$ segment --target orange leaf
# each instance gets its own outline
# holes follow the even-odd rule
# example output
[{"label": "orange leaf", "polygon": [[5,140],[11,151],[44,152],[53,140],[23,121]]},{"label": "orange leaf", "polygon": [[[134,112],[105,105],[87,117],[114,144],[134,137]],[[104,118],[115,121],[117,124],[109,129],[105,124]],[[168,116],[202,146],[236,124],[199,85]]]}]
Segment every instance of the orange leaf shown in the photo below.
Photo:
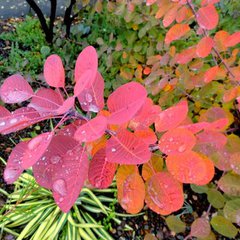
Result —
[{"label": "orange leaf", "polygon": [[198,185],[204,185],[210,182],[212,179],[214,175],[214,166],[213,162],[206,157],[200,155],[195,152],[191,151],[180,154],[172,155],[171,155],[167,157],[166,161],[167,167],[170,173],[179,181],[183,183],[190,183]]},{"label": "orange leaf", "polygon": [[219,69],[219,66],[215,66],[211,68],[206,71],[204,75],[204,82],[207,83],[208,83],[214,80],[216,76]]},{"label": "orange leaf", "polygon": [[168,10],[163,19],[163,25],[165,28],[171,25],[175,19],[177,14],[177,12],[180,6],[177,3],[175,6],[174,4],[172,8]]},{"label": "orange leaf", "polygon": [[138,170],[136,166],[127,166],[123,165],[118,169],[117,176],[117,177],[118,200],[120,204],[128,213],[133,213],[131,214],[138,213],[142,209],[144,204],[145,190],[144,182],[138,172]]},{"label": "orange leaf", "polygon": [[201,7],[198,11],[197,14],[197,21],[201,28],[205,29],[210,30],[214,29],[217,25],[219,20],[219,17],[215,7],[213,7],[215,6],[211,4],[205,7]]},{"label": "orange leaf", "polygon": [[225,51],[227,50],[226,43],[226,39],[228,38],[229,34],[228,32],[222,30],[220,31],[219,31],[215,34],[214,39],[215,45],[216,43],[216,48],[217,48],[219,52]]},{"label": "orange leaf", "polygon": [[139,138],[141,138],[144,142],[148,144],[148,145],[153,144],[157,142],[157,138],[155,132],[150,128],[145,128],[147,129],[136,130],[133,134]]},{"label": "orange leaf", "polygon": [[163,165],[163,161],[162,157],[156,154],[152,154],[152,156],[149,162],[143,164],[142,171],[142,176],[146,182],[149,178],[150,178],[156,173],[162,171]]},{"label": "orange leaf", "polygon": [[180,38],[187,34],[190,30],[190,29],[189,25],[185,24],[175,24],[175,25],[171,27],[167,33],[165,38],[165,42],[166,44],[170,44],[171,42]]},{"label": "orange leaf", "polygon": [[202,38],[197,45],[196,52],[196,53],[199,57],[203,58],[207,57],[210,53],[212,49],[213,45],[214,47],[214,42],[212,38],[207,36],[203,38]]},{"label": "orange leaf", "polygon": [[182,7],[178,12],[176,18],[176,22],[179,23],[184,22],[182,21],[190,19],[193,15],[192,11],[190,11],[192,10],[186,7],[187,6],[182,6]]},{"label": "orange leaf", "polygon": [[232,47],[239,43],[240,43],[240,31],[238,32],[236,32],[231,35],[227,37],[225,46],[228,47]]},{"label": "orange leaf", "polygon": [[183,206],[184,200],[182,185],[169,174],[170,173],[165,172],[161,172],[154,175],[147,181],[146,186],[146,194],[145,201],[148,207],[152,210],[159,214],[163,215],[167,215],[170,214],[175,211],[179,210]]},{"label": "orange leaf", "polygon": [[164,153],[168,155],[176,154],[181,153],[188,151],[192,149],[196,143],[196,138],[193,134],[193,133],[186,129],[182,128],[178,128],[171,130],[162,135],[162,136],[159,141],[159,149]]},{"label": "orange leaf", "polygon": [[157,119],[155,121],[155,127],[158,132],[163,132],[177,127],[180,123],[184,121],[187,116],[188,110],[188,105],[186,100],[179,102],[178,104],[163,111],[159,114]]}]

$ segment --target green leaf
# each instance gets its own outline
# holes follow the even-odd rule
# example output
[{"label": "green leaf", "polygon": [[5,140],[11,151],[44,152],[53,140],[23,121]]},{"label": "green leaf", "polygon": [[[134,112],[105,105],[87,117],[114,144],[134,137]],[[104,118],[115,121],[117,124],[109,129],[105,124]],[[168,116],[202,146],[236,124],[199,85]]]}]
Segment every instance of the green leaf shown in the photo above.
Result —
[{"label": "green leaf", "polygon": [[218,208],[223,208],[225,203],[225,198],[223,196],[218,190],[214,189],[209,189],[207,192],[207,197],[210,204],[215,208],[220,209]]},{"label": "green leaf", "polygon": [[166,220],[167,225],[171,231],[175,232],[176,233],[185,232],[185,230],[186,226],[184,222],[183,222],[177,217],[173,215],[171,215],[167,217]]},{"label": "green leaf", "polygon": [[240,196],[240,175],[236,175],[231,173],[228,173],[219,179],[218,185],[223,192],[231,196]]},{"label": "green leaf", "polygon": [[236,199],[228,201],[227,201],[225,205],[223,210],[224,214],[225,217],[229,220],[234,223],[240,224],[240,199]]},{"label": "green leaf", "polygon": [[207,192],[209,188],[205,185],[201,186],[196,185],[192,184],[190,186],[193,191],[197,193],[202,194]]},{"label": "green leaf", "polygon": [[47,46],[42,46],[40,51],[43,56],[46,57],[48,54],[49,56],[50,50],[51,49]]},{"label": "green leaf", "polygon": [[233,238],[237,235],[238,231],[236,227],[228,220],[222,216],[216,216],[212,218],[211,223],[211,224],[215,231],[216,231],[222,235],[226,237]]}]

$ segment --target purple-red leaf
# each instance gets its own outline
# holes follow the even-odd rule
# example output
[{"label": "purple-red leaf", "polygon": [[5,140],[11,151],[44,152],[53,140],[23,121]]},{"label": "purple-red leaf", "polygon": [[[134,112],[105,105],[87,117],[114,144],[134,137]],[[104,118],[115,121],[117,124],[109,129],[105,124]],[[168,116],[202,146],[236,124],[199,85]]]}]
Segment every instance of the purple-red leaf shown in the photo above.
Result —
[{"label": "purple-red leaf", "polygon": [[114,137],[114,135],[107,141],[106,152],[107,161],[112,162],[123,164],[141,164],[147,162],[151,157],[151,153],[149,149],[147,144],[140,138],[135,136],[134,133],[132,133],[125,129],[120,129]]},{"label": "purple-red leaf", "polygon": [[84,90],[78,95],[78,99],[81,105],[81,107],[84,111],[88,112],[98,112],[103,109],[104,105],[104,81],[100,73],[98,71],[97,76],[93,83],[90,84],[90,87]]},{"label": "purple-red leaf", "polygon": [[54,54],[55,55],[50,55],[46,60],[44,66],[44,76],[47,83],[52,87],[56,87],[56,88],[60,87],[64,87],[65,83],[65,74],[63,64],[61,59],[58,55]]},{"label": "purple-red leaf", "polygon": [[160,106],[154,105],[152,100],[149,98],[147,98],[141,109],[140,109],[131,121],[130,120],[129,127],[135,130],[142,130],[147,128],[154,123],[154,122],[161,110]]},{"label": "purple-red leaf", "polygon": [[64,114],[65,113],[70,110],[70,109],[74,107],[75,97],[73,96],[68,98],[63,102],[62,106],[59,107],[55,112],[55,114],[60,115]]},{"label": "purple-red leaf", "polygon": [[41,119],[39,115],[35,109],[27,107],[23,107],[16,110],[10,114],[8,111],[8,114],[5,108],[4,112],[5,116],[1,117],[1,114],[0,117],[0,133],[3,134],[7,134],[21,130],[39,121],[41,121]]},{"label": "purple-red leaf", "polygon": [[108,162],[106,156],[106,152],[105,148],[101,149],[94,155],[94,156],[90,163],[88,175],[88,178],[90,182],[94,187],[99,188],[106,188],[110,186],[113,180],[114,176],[117,166],[117,164]]},{"label": "purple-red leaf", "polygon": [[75,71],[75,81],[78,82],[83,80],[83,74],[89,71],[88,76],[90,75],[89,83],[93,82],[95,79],[97,75],[98,62],[98,58],[97,53],[94,47],[90,46],[84,48],[82,52],[79,55],[76,62]]},{"label": "purple-red leaf", "polygon": [[29,141],[25,150],[24,153],[22,160],[22,167],[25,169],[27,169],[32,166],[40,159],[47,149],[52,139],[54,133],[52,132],[47,132],[37,136]]},{"label": "purple-red leaf", "polygon": [[23,171],[22,162],[23,155],[28,143],[28,141],[24,142],[21,142],[15,146],[10,155],[7,162],[7,165],[4,171],[4,179],[8,184],[12,184],[15,180],[16,181]]},{"label": "purple-red leaf", "polygon": [[78,197],[86,179],[88,174],[88,167],[89,163],[87,154],[84,147],[83,149],[80,144],[73,149],[67,151],[63,158],[63,164],[59,167],[53,173],[52,184],[53,196],[57,204],[63,212],[67,213],[71,208],[74,204]]},{"label": "purple-red leaf", "polygon": [[98,139],[99,138],[104,134],[106,129],[107,129],[107,121],[106,117],[102,116],[98,116],[93,119],[82,125],[78,128],[74,136],[74,137],[77,141],[84,142],[91,142]]},{"label": "purple-red leaf", "polygon": [[21,75],[17,74],[16,74],[7,78],[4,82],[0,89],[0,96],[3,102],[8,103],[17,103],[28,100],[28,99],[32,97],[33,93],[33,91],[31,87],[28,83]]},{"label": "purple-red leaf", "polygon": [[29,105],[28,106],[33,108],[37,110],[40,114],[44,116],[47,114],[52,114],[56,111],[62,106],[64,102],[63,98],[60,93],[55,91],[51,89],[44,88],[40,88],[32,99]]},{"label": "purple-red leaf", "polygon": [[125,84],[117,89],[110,95],[108,99],[107,104],[109,111],[111,114],[108,119],[108,123],[111,124],[121,124],[127,122],[133,118],[134,116],[143,105],[146,100],[147,96],[147,92],[145,88],[140,84],[135,82],[132,82]]},{"label": "purple-red leaf", "polygon": [[46,151],[44,153],[40,159],[33,167],[33,170],[34,176],[38,184],[46,188],[51,189],[52,185],[52,176],[58,167],[59,168],[63,168],[63,158],[66,153],[77,147],[79,143],[71,137],[70,136],[60,135],[56,135],[58,136],[54,136]]}]

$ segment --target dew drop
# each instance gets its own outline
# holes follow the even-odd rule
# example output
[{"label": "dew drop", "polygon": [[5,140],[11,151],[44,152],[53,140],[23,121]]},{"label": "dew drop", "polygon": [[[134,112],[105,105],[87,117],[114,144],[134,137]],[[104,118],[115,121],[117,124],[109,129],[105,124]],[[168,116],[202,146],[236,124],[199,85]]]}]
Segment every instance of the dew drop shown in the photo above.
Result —
[{"label": "dew drop", "polygon": [[59,200],[60,203],[64,200],[62,196]]},{"label": "dew drop", "polygon": [[63,179],[59,179],[55,181],[54,180],[53,186],[53,190],[55,191],[62,196],[66,196],[67,194],[66,184],[64,180]]},{"label": "dew drop", "polygon": [[42,136],[39,136],[31,140],[28,144],[29,151],[30,150],[36,149],[41,143],[42,141]]},{"label": "dew drop", "polygon": [[171,138],[169,138],[169,142],[172,142],[174,140],[171,136]]},{"label": "dew drop", "polygon": [[179,147],[178,150],[180,153],[184,152],[186,149],[186,147],[187,146],[183,145]]},{"label": "dew drop", "polygon": [[4,121],[2,122],[0,122],[0,127],[7,125],[6,124]]},{"label": "dew drop", "polygon": [[14,118],[10,120],[10,124],[15,124],[18,120],[15,118]]},{"label": "dew drop", "polygon": [[7,182],[11,182],[15,180],[18,176],[19,172],[19,170],[14,168],[6,168],[4,172],[4,180]]},{"label": "dew drop", "polygon": [[87,102],[91,103],[93,99],[91,94],[87,93],[86,92],[85,97]]},{"label": "dew drop", "polygon": [[86,131],[84,129],[81,133],[81,134],[85,135],[86,133]]},{"label": "dew drop", "polygon": [[99,109],[96,105],[92,104],[89,106],[89,111],[94,112],[99,112]]},{"label": "dew drop", "polygon": [[116,149],[114,148],[111,149],[112,152],[116,152]]},{"label": "dew drop", "polygon": [[56,164],[60,162],[59,161],[63,158],[59,155],[54,155],[56,156],[52,156],[50,160],[50,161],[52,164]]}]

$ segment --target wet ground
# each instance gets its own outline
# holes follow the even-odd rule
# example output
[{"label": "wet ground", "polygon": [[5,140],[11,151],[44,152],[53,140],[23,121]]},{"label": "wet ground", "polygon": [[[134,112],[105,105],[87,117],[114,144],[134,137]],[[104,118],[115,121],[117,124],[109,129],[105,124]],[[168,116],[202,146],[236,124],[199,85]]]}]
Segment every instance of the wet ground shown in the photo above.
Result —
[{"label": "wet ground", "polygon": [[[5,19],[13,17],[20,17],[24,16],[28,14],[33,14],[34,16],[34,13],[28,4],[26,0],[0,0],[0,19]],[[46,15],[49,15],[50,9],[50,1],[48,0],[35,0],[35,1]],[[64,11],[66,8],[68,1],[64,0],[57,0],[57,15],[62,15]]]}]

